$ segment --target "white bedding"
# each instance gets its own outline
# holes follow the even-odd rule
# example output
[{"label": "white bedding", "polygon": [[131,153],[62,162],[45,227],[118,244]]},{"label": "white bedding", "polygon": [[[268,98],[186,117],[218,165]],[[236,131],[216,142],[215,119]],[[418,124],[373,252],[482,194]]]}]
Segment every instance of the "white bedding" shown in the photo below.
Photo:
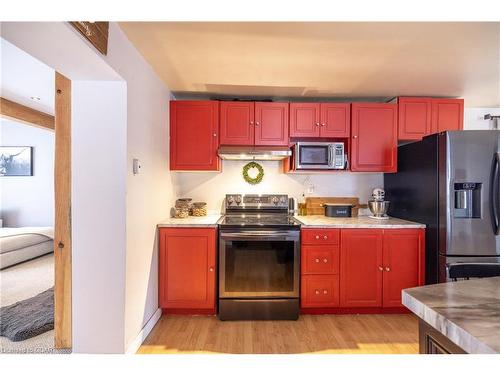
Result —
[{"label": "white bedding", "polygon": [[54,231],[52,227],[23,227],[19,228],[0,228],[0,269],[2,269],[53,251],[53,245]]}]

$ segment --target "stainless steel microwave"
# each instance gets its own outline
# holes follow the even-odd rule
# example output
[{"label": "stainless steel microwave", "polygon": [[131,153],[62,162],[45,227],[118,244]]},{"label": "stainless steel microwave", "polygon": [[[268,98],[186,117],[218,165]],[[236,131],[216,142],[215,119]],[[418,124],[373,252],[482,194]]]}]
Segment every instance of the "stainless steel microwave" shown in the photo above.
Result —
[{"label": "stainless steel microwave", "polygon": [[344,151],[344,143],[340,142],[297,142],[294,147],[295,169],[337,169],[341,170],[346,168],[347,162],[347,158]]}]

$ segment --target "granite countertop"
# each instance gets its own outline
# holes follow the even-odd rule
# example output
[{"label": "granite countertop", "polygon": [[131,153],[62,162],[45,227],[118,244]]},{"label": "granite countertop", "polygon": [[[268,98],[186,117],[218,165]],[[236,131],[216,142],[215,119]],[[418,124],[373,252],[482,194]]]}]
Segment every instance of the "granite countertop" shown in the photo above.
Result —
[{"label": "granite countertop", "polygon": [[327,217],[323,215],[310,215],[308,216],[295,216],[294,218],[306,228],[310,227],[313,228],[386,228],[425,228],[425,225],[418,223],[390,217],[389,219],[383,220],[370,218],[369,216],[362,216],[341,218]]},{"label": "granite countertop", "polygon": [[500,277],[494,277],[430,285],[403,290],[402,303],[409,309],[428,324],[440,332],[465,351],[472,354],[483,354],[500,353]]},{"label": "granite countertop", "polygon": [[158,225],[158,227],[217,227],[218,223],[222,216],[221,214],[209,214],[206,216],[198,217],[190,216],[186,218],[168,218],[162,221]]}]

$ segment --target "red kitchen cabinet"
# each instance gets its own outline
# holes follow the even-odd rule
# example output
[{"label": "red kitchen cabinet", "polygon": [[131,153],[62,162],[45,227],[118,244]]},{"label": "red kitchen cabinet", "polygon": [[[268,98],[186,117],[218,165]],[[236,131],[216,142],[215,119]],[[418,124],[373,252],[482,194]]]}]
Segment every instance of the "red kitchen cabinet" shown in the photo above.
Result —
[{"label": "red kitchen cabinet", "polygon": [[164,309],[189,310],[201,310],[215,312],[216,301],[215,297],[216,273],[216,228],[160,228],[159,274],[159,299],[160,307]]},{"label": "red kitchen cabinet", "polygon": [[464,103],[463,99],[403,97],[398,98],[398,138],[401,140],[418,140],[427,135],[448,130],[463,130],[463,111]]},{"label": "red kitchen cabinet", "polygon": [[344,138],[350,136],[351,118],[350,114],[351,104],[349,103],[321,103],[321,122],[320,137],[325,138]]},{"label": "red kitchen cabinet", "polygon": [[432,133],[440,132],[450,130],[463,130],[464,108],[464,103],[463,99],[432,99]]},{"label": "red kitchen cabinet", "polygon": [[339,244],[340,238],[340,229],[318,229],[306,228],[301,230],[301,240],[302,244],[318,245],[331,244]]},{"label": "red kitchen cabinet", "polygon": [[342,138],[349,137],[350,133],[350,103],[290,103],[290,137],[330,138]]},{"label": "red kitchen cabinet", "polygon": [[301,272],[303,275],[308,274],[339,274],[339,245],[332,246],[320,245],[322,246],[308,245],[302,245],[301,250]]},{"label": "red kitchen cabinet", "polygon": [[290,103],[290,137],[320,137],[320,103]]},{"label": "red kitchen cabinet", "polygon": [[398,138],[401,140],[419,140],[423,137],[431,133],[431,122],[432,118],[431,114],[432,110],[432,99],[428,98],[412,98],[406,97],[398,99]]},{"label": "red kitchen cabinet", "polygon": [[394,230],[384,230],[383,249],[383,307],[402,307],[401,298],[401,293],[402,289],[414,287],[424,284],[424,264],[425,260],[424,245],[424,229],[394,229]]},{"label": "red kitchen cabinet", "polygon": [[341,236],[340,263],[340,307],[379,307],[382,305],[383,259],[383,231],[376,229],[341,229]]},{"label": "red kitchen cabinet", "polygon": [[217,154],[218,143],[219,113],[219,103],[216,101],[170,101],[170,170],[193,170],[216,171],[220,170],[220,165],[219,158]]},{"label": "red kitchen cabinet", "polygon": [[220,102],[220,145],[254,145],[254,116],[255,106],[254,102]]},{"label": "red kitchen cabinet", "polygon": [[289,144],[289,103],[271,102],[255,102],[255,145],[288,146]]},{"label": "red kitchen cabinet", "polygon": [[373,103],[352,103],[352,126],[351,133],[352,137],[351,148],[351,171],[362,172],[397,172],[397,142],[398,138],[397,119],[397,104]]},{"label": "red kitchen cabinet", "polygon": [[302,282],[301,291],[301,308],[316,308],[339,307],[339,280],[338,275],[306,275],[301,278]]}]

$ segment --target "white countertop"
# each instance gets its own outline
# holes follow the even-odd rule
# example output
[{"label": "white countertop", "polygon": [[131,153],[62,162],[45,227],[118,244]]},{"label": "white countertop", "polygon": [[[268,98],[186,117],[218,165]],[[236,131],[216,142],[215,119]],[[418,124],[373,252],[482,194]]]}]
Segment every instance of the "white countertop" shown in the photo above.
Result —
[{"label": "white countertop", "polygon": [[168,218],[161,221],[158,225],[158,227],[217,227],[217,225],[222,216],[221,214],[208,214],[210,215],[200,217],[190,216],[186,218]]},{"label": "white countertop", "polygon": [[362,216],[341,218],[327,217],[323,215],[311,215],[307,216],[295,216],[294,218],[301,223],[303,228],[311,227],[312,228],[383,228],[425,228],[424,224],[413,222],[391,217],[388,219],[383,220],[370,218],[369,216]]}]

